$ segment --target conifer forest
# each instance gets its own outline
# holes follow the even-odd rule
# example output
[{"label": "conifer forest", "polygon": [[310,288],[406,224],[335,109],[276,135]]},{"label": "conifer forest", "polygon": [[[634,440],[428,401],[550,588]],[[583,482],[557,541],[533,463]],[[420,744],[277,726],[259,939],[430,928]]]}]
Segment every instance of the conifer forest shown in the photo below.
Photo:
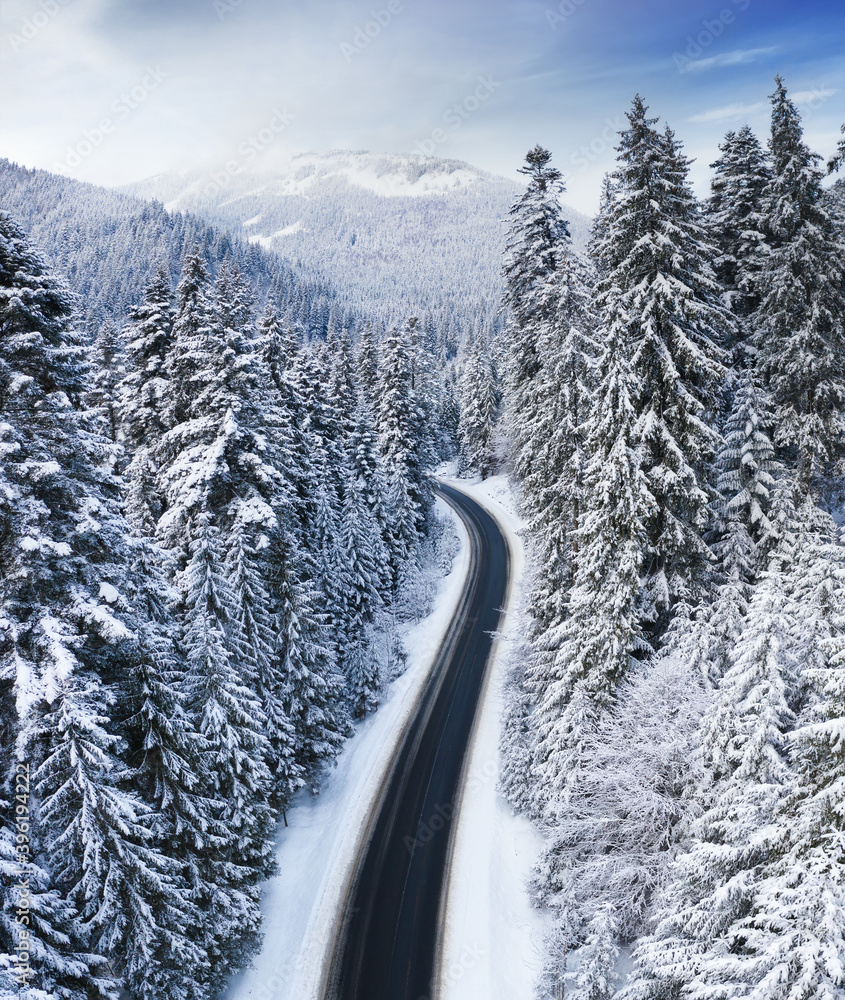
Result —
[{"label": "conifer forest", "polygon": [[[593,146],[567,145],[564,106],[517,148],[497,118],[517,85],[486,76],[407,152],[304,152],[285,117],[254,154],[221,171],[175,169],[91,182],[68,161],[51,166],[3,141],[0,162],[0,1000],[843,1000],[845,982],[845,130],[821,133],[818,98],[793,88],[785,49],[718,49],[749,0],[733,0],[673,57],[681,97],[634,78]],[[402,36],[412,5],[394,0],[342,35],[336,58],[358,68]],[[696,114],[695,89],[707,72],[765,58],[789,70],[758,72],[752,103]],[[4,44],[30,53],[73,10],[67,0],[20,3]],[[485,114],[510,165],[488,172],[456,158],[439,134],[465,142]],[[543,32],[574,31],[599,0],[574,0],[537,13]],[[233,30],[252,0],[225,2],[205,14]],[[602,167],[590,204],[577,157]]]}]

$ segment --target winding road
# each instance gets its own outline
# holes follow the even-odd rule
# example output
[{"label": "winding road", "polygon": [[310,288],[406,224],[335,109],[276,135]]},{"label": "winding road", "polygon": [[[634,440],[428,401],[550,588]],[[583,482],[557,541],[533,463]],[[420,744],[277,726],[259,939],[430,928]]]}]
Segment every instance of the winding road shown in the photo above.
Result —
[{"label": "winding road", "polygon": [[412,719],[397,752],[361,852],[331,964],[325,1000],[428,1000],[433,996],[440,909],[446,879],[453,816],[459,796],[464,758],[470,739],[492,645],[492,633],[497,629],[507,590],[509,563],[507,543],[494,519],[477,503],[455,488],[439,483],[436,492],[455,509],[467,528],[470,540],[470,569],[459,604]]}]

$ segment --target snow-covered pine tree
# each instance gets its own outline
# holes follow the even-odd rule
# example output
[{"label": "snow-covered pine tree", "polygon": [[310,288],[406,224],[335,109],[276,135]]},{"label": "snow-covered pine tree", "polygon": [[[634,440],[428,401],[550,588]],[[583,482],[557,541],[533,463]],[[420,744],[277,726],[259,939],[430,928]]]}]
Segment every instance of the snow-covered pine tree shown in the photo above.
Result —
[{"label": "snow-covered pine tree", "polygon": [[[845,890],[842,861],[845,762],[843,730],[845,715],[845,648],[842,641],[845,607],[842,542],[828,538],[811,544],[808,562],[815,567],[816,584],[798,598],[802,644],[817,644],[817,628],[803,616],[806,609],[817,619],[819,609],[826,606],[828,620],[820,656],[802,661],[801,682],[813,694],[797,729],[790,734],[790,759],[796,778],[793,792],[785,798],[774,820],[777,854],[766,864],[757,885],[751,910],[741,923],[744,947],[734,960],[736,978],[752,982],[758,996],[804,1000],[822,1000],[845,990],[845,972],[839,959],[845,951]],[[828,578],[824,596],[818,593],[819,576]]]},{"label": "snow-covered pine tree", "polygon": [[374,556],[378,570],[378,587],[383,602],[389,601],[391,586],[391,577],[388,546],[390,535],[390,516],[388,508],[388,487],[382,460],[380,456],[372,411],[361,392],[353,417],[353,429],[346,443],[346,466],[349,475],[358,485],[363,494],[365,505],[377,528],[377,535],[373,540]]},{"label": "snow-covered pine tree", "polygon": [[578,969],[575,978],[575,989],[569,993],[570,1000],[611,1000],[616,991],[618,980],[616,965],[619,954],[619,947],[616,940],[617,930],[613,904],[609,903],[601,907],[588,925],[586,942],[577,952]]},{"label": "snow-covered pine tree", "polygon": [[706,213],[705,220],[711,240],[720,252],[714,264],[717,278],[733,313],[741,319],[736,329],[742,333],[742,353],[736,360],[745,367],[751,362],[747,354],[751,332],[746,321],[760,304],[760,275],[765,259],[765,222],[763,214],[763,196],[771,177],[764,151],[759,141],[747,124],[737,131],[729,131],[719,148],[722,155],[712,164],[711,197],[705,205]]},{"label": "snow-covered pine tree", "polygon": [[371,323],[367,322],[359,331],[356,355],[356,372],[360,387],[367,402],[374,410],[377,403],[380,366],[380,346],[375,332]]},{"label": "snow-covered pine tree", "polygon": [[723,574],[751,583],[765,566],[767,554],[764,541],[773,532],[768,516],[774,479],[779,467],[775,459],[774,449],[767,432],[772,425],[769,401],[766,393],[757,383],[752,373],[739,377],[717,458],[718,477],[717,486],[722,499],[719,507],[713,547]]},{"label": "snow-covered pine tree", "polygon": [[604,353],[598,365],[595,408],[587,424],[589,461],[585,477],[586,511],[574,535],[579,545],[576,576],[564,621],[536,640],[540,656],[530,679],[538,703],[531,720],[534,737],[534,774],[541,812],[556,817],[566,808],[568,792],[580,766],[579,756],[587,736],[604,710],[614,702],[616,689],[628,670],[633,657],[649,649],[640,623],[641,577],[647,546],[646,526],[655,506],[636,450],[632,374],[624,348],[625,317],[613,311],[619,305],[619,295],[608,296],[606,318],[609,323]]},{"label": "snow-covered pine tree", "polygon": [[460,411],[458,434],[462,464],[465,469],[471,469],[484,478],[493,473],[495,458],[495,426],[498,404],[498,395],[488,345],[481,337],[470,338],[465,350],[464,363],[459,385]]},{"label": "snow-covered pine tree", "polygon": [[700,727],[709,702],[694,671],[676,657],[661,655],[630,674],[619,689],[617,702],[585,737],[585,749],[579,774],[574,779],[568,808],[561,810],[532,882],[539,901],[554,908],[557,926],[567,928],[570,948],[586,942],[589,924],[607,906],[613,910],[619,941],[633,941],[649,926],[654,902],[666,882],[669,862],[688,836],[688,825],[699,809],[693,794],[703,775],[699,757]]},{"label": "snow-covered pine tree", "polygon": [[[839,141],[837,151],[828,162],[828,173],[833,173],[839,170],[845,162],[845,138]],[[841,129],[844,136],[845,136],[845,124]]]},{"label": "snow-covered pine tree", "polygon": [[173,323],[170,334],[172,343],[164,359],[163,374],[168,383],[163,422],[168,429],[189,418],[192,403],[203,386],[199,376],[206,369],[212,316],[211,289],[208,271],[196,247],[185,259],[176,295]]},{"label": "snow-covered pine tree", "polygon": [[772,175],[764,193],[763,210],[769,245],[761,281],[762,300],[756,320],[759,369],[772,396],[775,415],[774,441],[789,464],[795,466],[804,489],[843,453],[843,417],[845,402],[845,244],[822,187],[823,172],[818,157],[804,142],[800,115],[788,95],[782,79],[778,77],[772,98],[772,129],[769,147]]},{"label": "snow-covered pine tree", "polygon": [[185,914],[180,870],[157,850],[152,834],[149,808],[123,784],[128,777],[111,714],[126,657],[137,638],[110,604],[129,589],[127,538],[129,531],[119,512],[118,487],[103,461],[109,449],[86,428],[80,409],[86,392],[84,352],[68,325],[72,305],[65,286],[53,276],[17,226],[4,214],[0,215],[0,389],[5,487],[0,507],[3,539],[2,671],[14,684],[19,721],[14,734],[19,749],[30,757],[35,788],[32,838],[53,886],[79,912],[78,935],[90,952],[104,954],[127,983],[142,989],[143,972],[154,982],[181,966],[192,947],[180,931],[169,934],[162,922],[166,911]]},{"label": "snow-covered pine tree", "polygon": [[440,425],[442,446],[441,457],[445,459],[451,459],[457,454],[460,446],[459,437],[460,415],[461,409],[456,365],[454,361],[444,362],[441,381],[440,410]]},{"label": "snow-covered pine tree", "polygon": [[537,145],[527,153],[525,165],[518,169],[528,180],[527,188],[510,210],[511,221],[507,239],[504,272],[506,287],[504,302],[511,315],[507,335],[509,346],[505,387],[505,401],[512,427],[513,446],[517,455],[523,450],[525,434],[530,433],[533,408],[534,382],[541,365],[537,342],[542,321],[549,318],[554,305],[545,294],[548,279],[557,271],[562,250],[569,237],[568,225],[562,214],[560,196],[563,190],[562,175],[551,163],[551,153]]},{"label": "snow-covered pine tree", "polygon": [[407,561],[417,557],[419,544],[426,531],[428,514],[432,504],[429,487],[426,481],[419,438],[419,410],[417,396],[414,390],[414,366],[407,328],[401,331],[395,329],[388,334],[382,346],[382,361],[376,415],[380,452],[388,479],[392,528],[390,545],[391,573],[395,585],[407,568]]},{"label": "snow-covered pine tree", "polygon": [[321,483],[326,488],[321,476],[326,460],[312,426],[312,416],[309,402],[310,365],[308,348],[302,347],[295,352],[281,372],[274,366],[273,370],[279,397],[290,419],[289,445],[286,450],[290,460],[286,468],[286,481],[290,484],[293,520],[297,551],[313,564],[315,556],[315,539],[313,528],[316,511],[316,500]]},{"label": "snow-covered pine tree", "polygon": [[709,480],[711,462],[720,438],[712,426],[719,409],[719,386],[724,374],[721,343],[732,323],[719,301],[719,290],[707,259],[713,254],[705,242],[698,208],[687,181],[689,162],[671,130],[659,133],[640,96],[636,96],[618,147],[618,165],[613,175],[615,190],[598,253],[603,267],[602,292],[614,285],[621,293],[620,310],[627,325],[636,395],[638,446],[655,505],[647,524],[649,547],[645,576],[644,618],[651,620],[656,637],[663,632],[676,602],[696,595],[711,557],[702,537],[709,516],[708,503],[714,492]]},{"label": "snow-covered pine tree", "polygon": [[269,530],[276,523],[276,509],[288,505],[289,489],[280,469],[287,448],[282,432],[291,425],[289,417],[281,415],[272,391],[274,384],[262,343],[255,338],[251,323],[251,293],[241,273],[226,268],[220,273],[212,304],[194,272],[196,268],[189,260],[180,288],[192,289],[184,324],[181,312],[174,323],[174,347],[170,356],[176,368],[191,366],[192,393],[180,420],[168,430],[161,442],[158,477],[167,506],[158,524],[158,535],[165,547],[176,554],[178,569],[186,563],[191,540],[190,530],[204,506],[215,519],[225,548],[234,523],[248,504],[251,524]]},{"label": "snow-covered pine tree", "polygon": [[122,337],[113,321],[108,318],[100,327],[91,349],[91,367],[90,388],[86,396],[86,406],[98,432],[114,444],[118,442],[120,427],[120,393],[119,386],[125,373],[125,350]]},{"label": "snow-covered pine tree", "polygon": [[681,604],[665,641],[685,662],[696,664],[706,684],[716,684],[727,668],[729,656],[736,644],[744,624],[753,585],[767,566],[775,529],[769,517],[778,465],[767,430],[771,422],[767,393],[757,384],[754,372],[746,371],[738,376],[732,404],[723,432],[724,439],[716,458],[719,496],[716,501],[710,539],[718,571],[718,582],[709,598],[693,608]]},{"label": "snow-covered pine tree", "polygon": [[266,553],[271,544],[260,519],[257,525],[251,520],[256,507],[248,502],[242,502],[228,540],[227,562],[228,580],[234,599],[234,616],[231,645],[236,655],[240,670],[250,689],[259,695],[266,720],[265,734],[268,741],[265,763],[275,775],[295,770],[287,761],[292,755],[294,739],[293,727],[284,710],[281,678],[278,673],[270,587],[272,572],[266,564]]},{"label": "snow-covered pine tree", "polygon": [[593,338],[596,318],[591,299],[594,276],[586,262],[568,245],[561,248],[557,272],[549,277],[543,294],[553,303],[548,316],[539,323],[537,345],[541,365],[534,386],[534,410],[522,453],[514,458],[530,520],[539,564],[532,597],[532,607],[538,633],[557,627],[566,616],[565,603],[573,582],[579,541],[577,536],[584,510],[584,477],[586,460],[585,426],[589,418],[595,374],[594,364],[600,350]]},{"label": "snow-covered pine tree", "polygon": [[773,818],[795,784],[788,756],[788,734],[795,721],[793,709],[799,666],[791,634],[796,625],[795,606],[787,597],[786,566],[777,559],[756,587],[739,640],[731,652],[730,663],[704,727],[704,758],[709,779],[703,795],[704,813],[691,827],[692,843],[671,869],[668,887],[655,916],[655,932],[640,941],[635,950],[636,971],[624,996],[657,999],[690,991],[708,1000],[728,996],[746,996],[755,985],[753,969],[740,970],[747,939],[744,925],[768,857],[780,854]]},{"label": "snow-covered pine tree", "polygon": [[328,395],[338,412],[340,437],[343,444],[351,432],[353,423],[353,414],[358,401],[359,389],[348,330],[342,329],[329,353],[330,367],[328,382]]},{"label": "snow-covered pine tree", "polygon": [[[411,367],[411,387],[415,401],[415,434],[419,466],[424,471],[435,466],[439,457],[439,382],[435,359],[436,346],[431,331],[427,332],[418,318],[412,316],[407,320],[405,331]],[[433,500],[430,490],[423,488],[420,492],[420,501],[425,514],[425,532],[429,530],[428,520],[432,512]]]},{"label": "snow-covered pine tree", "polygon": [[367,503],[367,483],[350,475],[346,480],[342,513],[340,541],[346,570],[346,581],[341,597],[342,628],[344,633],[343,651],[339,664],[346,676],[352,717],[362,717],[377,707],[382,685],[380,660],[370,641],[381,608],[380,587],[383,568],[378,562],[383,550],[379,530]]},{"label": "snow-covered pine tree", "polygon": [[201,510],[191,533],[191,557],[180,581],[184,594],[184,635],[182,641],[186,658],[186,688],[190,709],[204,741],[205,768],[212,778],[216,812],[224,843],[212,842],[200,866],[201,884],[195,887],[195,902],[204,916],[201,940],[212,967],[212,983],[219,984],[231,968],[240,968],[259,939],[259,882],[272,871],[273,814],[269,803],[271,778],[266,762],[271,755],[265,730],[266,719],[256,692],[247,686],[232,655],[230,633],[234,625],[236,600],[223,571],[223,554],[217,530],[208,511]]},{"label": "snow-covered pine tree", "polygon": [[52,709],[33,730],[31,746],[41,741],[47,747],[33,778],[39,802],[39,831],[55,884],[79,911],[80,927],[88,949],[108,957],[113,968],[133,993],[148,1000],[154,996],[181,997],[187,992],[183,984],[174,980],[174,970],[201,967],[202,955],[185,931],[191,926],[193,914],[180,862],[166,857],[156,848],[151,810],[133,792],[121,786],[126,775],[117,754],[119,739],[106,731],[108,700],[97,679],[78,666],[64,682]]},{"label": "snow-covered pine tree", "polygon": [[[86,951],[79,938],[78,913],[71,904],[52,888],[48,872],[31,856],[23,866],[16,850],[14,810],[6,800],[0,800],[0,997],[21,1000],[88,1000],[113,997],[118,986],[106,970],[106,959]],[[23,939],[22,931],[26,932],[31,976],[24,979],[19,972],[21,965],[16,947]],[[25,912],[29,920],[23,922],[17,918]],[[27,886],[25,897],[21,890],[22,884]]]},{"label": "snow-covered pine tree", "polygon": [[344,474],[344,434],[348,429],[349,415],[344,414],[338,401],[331,396],[330,386],[333,364],[327,345],[318,341],[307,350],[300,352],[297,368],[307,424],[306,428],[312,455],[311,463],[316,482],[325,492],[336,513],[342,501]]},{"label": "snow-covered pine tree", "polygon": [[127,374],[120,387],[122,418],[128,449],[133,452],[142,447],[153,449],[167,427],[168,378],[166,372],[166,363],[172,345],[173,303],[170,275],[162,264],[145,291],[143,302],[130,310],[130,322],[124,330],[127,356]]},{"label": "snow-covered pine tree", "polygon": [[[556,586],[568,571],[554,568],[557,561],[567,562],[562,536],[572,527],[572,516],[566,526],[560,523],[560,503],[568,510],[571,489],[561,493],[559,481],[578,448],[579,436],[568,434],[583,420],[573,411],[583,402],[579,389],[583,389],[582,338],[590,324],[585,321],[585,270],[571,251],[569,232],[559,200],[564,188],[560,173],[550,165],[551,153],[538,147],[530,151],[522,171],[530,179],[525,193],[512,207],[504,270],[506,285],[504,303],[510,313],[505,364],[504,394],[507,423],[515,471],[522,485],[524,502],[542,545],[547,539],[551,552],[541,558],[547,575],[558,578],[550,583],[551,590],[568,589]],[[572,383],[573,367],[578,370]]]},{"label": "snow-covered pine tree", "polygon": [[277,637],[278,670],[282,683],[284,709],[294,728],[295,758],[305,780],[313,787],[319,786],[322,770],[336,755],[349,729],[343,679],[337,669],[326,626],[315,606],[316,593],[311,585],[295,576],[293,559],[281,559],[277,564],[277,576],[273,590],[275,596],[274,627]]}]

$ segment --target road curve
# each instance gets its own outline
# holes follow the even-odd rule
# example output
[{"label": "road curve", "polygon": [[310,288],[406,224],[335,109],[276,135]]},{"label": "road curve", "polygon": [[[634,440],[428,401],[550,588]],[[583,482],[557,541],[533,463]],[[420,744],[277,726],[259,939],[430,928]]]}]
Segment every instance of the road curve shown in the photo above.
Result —
[{"label": "road curve", "polygon": [[470,567],[464,590],[414,715],[397,752],[377,806],[350,891],[327,981],[325,1000],[429,1000],[433,992],[440,904],[445,882],[453,814],[458,795],[463,764],[491,650],[492,634],[498,627],[507,588],[509,565],[507,544],[496,522],[480,505],[455,488],[439,483],[436,491],[461,516],[470,537]]}]

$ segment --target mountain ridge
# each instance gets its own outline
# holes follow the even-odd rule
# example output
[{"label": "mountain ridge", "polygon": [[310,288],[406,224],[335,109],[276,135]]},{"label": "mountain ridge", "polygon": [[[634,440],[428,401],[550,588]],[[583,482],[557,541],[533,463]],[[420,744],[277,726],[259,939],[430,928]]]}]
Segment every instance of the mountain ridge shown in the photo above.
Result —
[{"label": "mountain ridge", "polygon": [[[278,253],[320,281],[329,282],[354,309],[390,327],[410,314],[427,315],[453,345],[472,332],[495,334],[503,321],[500,305],[502,291],[501,266],[509,210],[522,189],[518,183],[457,160],[411,154],[393,154],[343,150],[313,151],[267,150],[260,163],[232,161],[207,170],[168,171],[120,188],[137,196],[160,200],[169,211],[190,211],[264,248]],[[584,247],[591,220],[566,206],[575,245]]]}]

